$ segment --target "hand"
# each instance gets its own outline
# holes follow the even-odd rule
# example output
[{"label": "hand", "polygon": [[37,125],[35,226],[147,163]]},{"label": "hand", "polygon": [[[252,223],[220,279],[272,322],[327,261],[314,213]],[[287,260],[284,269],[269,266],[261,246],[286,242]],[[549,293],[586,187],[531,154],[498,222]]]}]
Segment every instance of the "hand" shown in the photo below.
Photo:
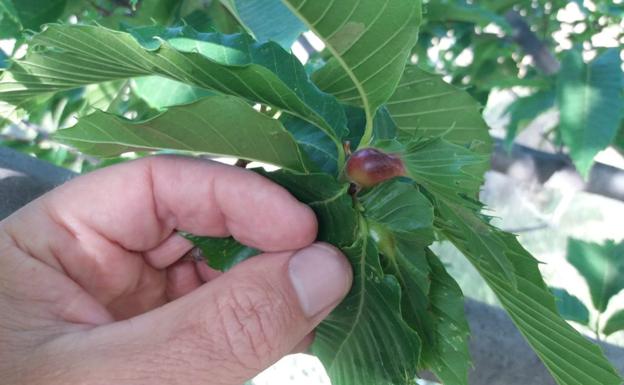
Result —
[{"label": "hand", "polygon": [[[152,157],[104,169],[74,179],[19,210],[0,224],[0,381],[11,385],[102,384],[186,384],[239,385],[290,352],[305,350],[313,338],[313,329],[340,302],[351,286],[351,266],[338,250],[326,244],[313,244],[318,226],[313,212],[281,187],[247,170],[184,157]],[[216,237],[232,236],[244,244],[263,250],[265,254],[249,259],[222,275],[204,265],[179,259],[193,246],[175,230]]]}]

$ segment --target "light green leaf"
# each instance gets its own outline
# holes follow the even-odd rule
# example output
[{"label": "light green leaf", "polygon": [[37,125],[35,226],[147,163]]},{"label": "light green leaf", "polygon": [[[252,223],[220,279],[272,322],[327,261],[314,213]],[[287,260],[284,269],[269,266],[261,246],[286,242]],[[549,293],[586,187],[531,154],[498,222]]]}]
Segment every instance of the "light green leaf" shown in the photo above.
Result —
[{"label": "light green leaf", "polygon": [[412,140],[404,144],[393,141],[378,142],[375,146],[380,148],[389,153],[397,153],[403,161],[409,177],[413,178],[416,182],[424,187],[437,198],[460,204],[466,204],[465,198],[477,199],[480,187],[484,181],[482,176],[489,166],[489,160],[487,156],[475,153],[463,147],[438,138],[426,140]]},{"label": "light green leaf", "polygon": [[557,288],[550,288],[551,291],[555,297],[557,308],[560,314],[564,319],[588,326],[589,324],[589,311],[587,308],[579,298],[568,293],[565,289]]},{"label": "light green leaf", "polygon": [[97,112],[81,119],[76,126],[58,132],[55,137],[64,142],[74,146],[85,153],[108,157],[130,151],[143,150],[168,149],[224,155],[265,162],[296,171],[307,172],[308,166],[294,139],[279,122],[257,112],[246,103],[235,97],[222,95],[209,97],[191,105],[175,107],[152,119],[142,122],[133,122],[105,112]]},{"label": "light green leaf", "polygon": [[133,79],[133,91],[151,107],[157,109],[162,109],[173,106],[192,103],[203,97],[215,94],[205,89],[196,87],[160,76],[145,76]]},{"label": "light green leaf", "polygon": [[624,76],[621,68],[620,49],[613,48],[600,55],[589,64],[584,64],[580,50],[571,50],[564,56],[558,82],[558,88],[557,103],[560,110],[560,128],[563,141],[570,149],[570,154],[577,168],[582,175],[587,179],[596,154],[611,144],[616,135],[621,119],[621,109],[624,102],[622,87]]},{"label": "light green leaf", "polygon": [[624,310],[620,310],[612,315],[604,327],[602,331],[606,336],[608,336],[614,333],[624,330]]},{"label": "light green leaf", "polygon": [[365,144],[369,143],[375,112],[392,94],[400,78],[412,48],[416,44],[421,17],[421,0],[343,0],[339,1],[327,0],[283,0],[299,18],[303,20],[311,30],[324,41],[333,57],[326,65],[314,74],[314,81],[325,91],[333,94],[346,103],[362,106],[366,113],[368,129],[364,139]]},{"label": "light green leaf", "polygon": [[349,258],[354,268],[353,286],[346,299],[326,319],[317,329],[315,341],[312,347],[312,352],[317,355],[326,368],[333,385],[414,385],[421,345],[418,335],[404,322],[400,315],[400,285],[393,276],[384,275],[379,262],[379,256],[372,240],[365,238],[343,251]]},{"label": "light green leaf", "polygon": [[598,311],[603,312],[606,310],[610,299],[624,289],[624,247],[624,241],[618,244],[612,241],[607,241],[602,245],[570,238],[568,242],[567,254],[566,258],[577,270],[584,278],[588,284],[594,306]]},{"label": "light green leaf", "polygon": [[332,96],[322,93],[310,81],[303,67],[293,55],[285,51],[275,43],[257,44],[247,35],[223,35],[216,33],[198,33],[189,27],[166,29],[157,26],[132,30],[133,35],[96,26],[69,26],[51,25],[43,32],[34,37],[31,46],[34,47],[26,58],[15,63],[4,75],[0,84],[0,95],[3,100],[15,104],[41,93],[48,93],[103,81],[147,75],[160,75],[191,85],[245,98],[252,101],[270,105],[315,124],[333,140],[342,158],[342,146],[338,138],[346,134],[346,120],[342,108]]},{"label": "light green leaf", "polygon": [[408,66],[404,72],[397,89],[386,104],[391,116],[400,130],[400,136],[413,138],[440,137],[452,143],[466,147],[481,154],[490,154],[492,146],[492,140],[488,132],[488,128],[482,117],[479,104],[465,91],[457,88],[447,83],[438,75],[429,73],[415,66]]},{"label": "light green leaf", "polygon": [[[437,205],[438,213],[436,225],[445,236],[468,258],[495,293],[516,325],[556,380],[561,385],[621,385],[622,379],[616,372],[599,348],[582,336],[560,317],[552,295],[544,283],[536,261],[518,242],[514,236],[494,228],[471,211],[458,205],[448,206],[441,203]],[[504,257],[513,264],[514,281],[510,280],[506,273],[495,267],[495,261]]]}]

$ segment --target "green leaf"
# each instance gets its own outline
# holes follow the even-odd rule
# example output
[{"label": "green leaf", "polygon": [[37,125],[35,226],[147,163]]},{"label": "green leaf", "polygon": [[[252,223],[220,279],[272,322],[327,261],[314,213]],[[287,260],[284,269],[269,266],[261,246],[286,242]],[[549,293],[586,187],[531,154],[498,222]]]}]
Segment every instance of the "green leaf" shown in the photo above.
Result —
[{"label": "green leaf", "polygon": [[241,244],[232,238],[218,238],[204,237],[188,234],[184,234],[185,238],[189,239],[197,247],[201,250],[203,256],[210,267],[217,270],[225,272],[244,260],[248,259],[261,253],[260,251]]},{"label": "green leaf", "polygon": [[13,0],[0,0],[0,16],[10,18],[13,22],[18,23],[20,23],[18,12],[13,3]]},{"label": "green leaf", "polygon": [[[339,1],[327,0],[283,0],[299,18],[303,20],[311,30],[323,40],[333,57],[326,65],[314,74],[314,81],[325,91],[333,94],[346,103],[362,106],[366,112],[368,132],[372,130],[373,119],[378,108],[385,103],[392,94],[400,78],[412,48],[416,44],[421,17],[421,0],[343,0]],[[364,140],[366,145],[371,140],[368,135]]]},{"label": "green leaf", "polygon": [[467,342],[468,328],[464,315],[462,293],[456,283],[446,272],[443,266],[433,254],[425,249],[433,240],[433,208],[429,200],[409,183],[396,179],[380,185],[363,195],[361,199],[371,235],[384,257],[383,271],[396,277],[401,286],[403,295],[401,299],[403,319],[418,333],[423,343],[421,368],[429,368],[447,384],[467,384],[467,374],[469,359]]},{"label": "green leaf", "polygon": [[480,188],[483,182],[483,174],[488,169],[489,163],[488,157],[471,151],[463,147],[438,138],[426,140],[412,140],[404,144],[387,141],[379,143],[375,145],[387,152],[399,154],[405,165],[408,176],[424,187],[438,198],[454,203],[466,204],[465,198],[477,199]]},{"label": "green leaf", "polygon": [[608,336],[619,331],[624,331],[624,310],[620,310],[612,315],[604,327],[602,331],[604,335]]},{"label": "green leaf", "polygon": [[[514,236],[494,228],[471,211],[458,205],[450,206],[439,203],[436,225],[443,234],[468,258],[495,293],[516,325],[556,380],[561,385],[621,385],[622,380],[599,348],[582,336],[560,317],[553,297],[544,283],[536,261],[518,242]],[[494,265],[499,258],[505,258],[513,264],[514,281],[510,280],[507,274]]]},{"label": "green leaf", "polygon": [[0,13],[6,12],[12,20],[20,25],[23,29],[38,30],[46,23],[57,21],[63,14],[68,0],[48,0],[43,2],[39,0],[2,0],[0,3]]},{"label": "green leaf", "polygon": [[396,235],[409,238],[411,242],[421,245],[423,250],[434,241],[433,228],[433,207],[427,198],[423,195],[410,183],[406,183],[399,179],[394,179],[379,185],[368,191],[359,198],[365,210],[365,218],[382,226],[388,231]]},{"label": "green leaf", "polygon": [[133,90],[137,96],[145,100],[148,105],[156,109],[162,109],[173,106],[192,103],[202,98],[210,95],[214,95],[214,93],[201,88],[195,87],[184,83],[159,76],[146,76],[133,79]]},{"label": "green leaf", "polygon": [[0,70],[3,70],[7,68],[8,66],[9,56],[3,51],[5,50],[0,49]]},{"label": "green leaf", "polygon": [[566,258],[577,270],[584,278],[588,284],[594,307],[600,312],[604,312],[608,305],[610,299],[624,289],[624,281],[622,278],[624,275],[624,241],[618,244],[612,241],[607,241],[602,245],[570,238],[568,242],[567,254]]},{"label": "green leaf", "polygon": [[553,294],[555,298],[558,311],[563,318],[569,321],[572,321],[587,326],[589,325],[589,311],[587,308],[579,298],[568,293],[565,289],[557,288],[551,288],[550,290]]},{"label": "green leaf", "polygon": [[420,341],[417,334],[401,318],[400,287],[395,278],[384,274],[379,261],[379,252],[367,234],[358,232],[364,222],[353,207],[352,199],[347,190],[348,185],[336,182],[335,178],[325,174],[300,175],[283,171],[262,174],[288,189],[296,198],[310,206],[316,213],[319,223],[319,240],[332,243],[340,247],[349,258],[354,268],[354,277],[352,289],[346,298],[316,330],[316,336],[312,351],[324,364],[334,385],[344,385],[413,384],[416,375],[420,349]]},{"label": "green leaf", "polygon": [[[320,173],[303,175],[287,171],[282,169],[274,172],[267,172],[261,169],[251,169],[285,188],[300,201],[311,207],[315,212],[318,222],[318,240],[334,244],[339,247],[347,247],[353,245],[358,238],[358,213],[353,207],[351,196],[348,193],[348,185],[337,182],[335,178],[329,175]],[[230,238],[222,239],[210,238],[187,235],[193,242],[201,248],[211,266],[218,269],[229,268],[250,256],[257,254],[256,250],[247,247]],[[212,260],[212,255],[217,255],[216,259]],[[222,251],[218,251],[220,247],[224,247]]]},{"label": "green leaf", "polygon": [[384,271],[396,277],[402,288],[402,306],[404,318],[407,322],[419,335],[425,347],[433,345],[435,332],[429,312],[428,296],[429,292],[430,271],[424,249],[433,242],[433,208],[429,200],[415,189],[412,184],[395,179],[377,186],[360,198],[371,237],[385,258]]},{"label": "green leaf", "polygon": [[492,140],[488,132],[488,128],[481,115],[480,106],[466,91],[457,88],[445,82],[440,76],[429,73],[415,66],[408,66],[405,70],[397,88],[386,105],[392,118],[400,130],[400,136],[413,138],[430,137],[440,137],[452,143],[466,147],[481,154],[490,154],[492,146]]},{"label": "green leaf", "polygon": [[587,178],[596,154],[611,144],[617,132],[621,118],[621,107],[624,103],[622,88],[624,77],[621,67],[620,50],[615,48],[608,50],[588,64],[584,64],[580,50],[570,50],[563,58],[558,83],[557,103],[560,110],[560,128],[563,141],[570,149],[570,154],[577,168],[582,175]]},{"label": "green leaf", "polygon": [[393,276],[384,275],[379,262],[379,256],[372,240],[364,237],[351,247],[342,250],[348,256],[354,268],[353,286],[347,297],[326,319],[316,330],[316,338],[311,349],[313,354],[317,355],[326,368],[333,385],[403,385],[414,384],[421,345],[418,335],[402,320],[400,312],[400,285]]},{"label": "green leaf", "polygon": [[238,17],[241,22],[250,29],[256,39],[261,42],[274,41],[286,48],[289,49],[299,36],[303,32],[308,28],[283,4],[281,0],[227,0],[223,3],[230,3],[228,7],[234,6]]},{"label": "green leaf", "polygon": [[[347,115],[347,123],[349,130],[349,135],[343,139],[349,141],[352,149],[354,149],[358,147],[364,134],[366,123],[366,115],[364,110],[358,107],[345,105],[345,111]],[[373,138],[380,140],[387,139],[394,139],[397,135],[397,127],[386,107],[382,106],[377,112],[373,121]]]},{"label": "green leaf", "polygon": [[304,175],[283,171],[276,171],[262,174],[285,188],[300,201],[311,207],[316,214],[319,225],[317,239],[341,247],[351,246],[358,238],[358,217],[352,203],[352,199],[348,192],[349,185],[337,182],[335,178],[326,174],[314,174]]},{"label": "green leaf", "polygon": [[222,95],[209,97],[191,105],[174,107],[152,119],[142,122],[133,122],[109,113],[97,112],[81,119],[76,126],[58,132],[55,137],[64,142],[74,146],[85,153],[107,157],[130,151],[143,150],[168,149],[224,155],[265,162],[296,171],[307,172],[308,167],[294,139],[279,122],[257,112],[246,103],[235,97]]},{"label": "green leaf", "polygon": [[312,351],[324,364],[334,385],[404,385],[413,384],[419,359],[420,343],[418,336],[401,318],[400,287],[395,278],[384,274],[379,261],[379,253],[373,242],[366,233],[364,221],[353,207],[352,199],[347,190],[349,185],[339,183],[331,176],[324,174],[300,175],[283,171],[262,174],[288,189],[296,198],[310,206],[316,213],[319,223],[319,240],[329,242],[340,247],[349,258],[354,268],[353,286],[347,297],[316,330],[316,336]]},{"label": "green leaf", "polygon": [[464,310],[464,304],[462,291],[456,282],[447,272],[443,265],[431,251],[427,249],[427,256],[431,271],[431,284],[429,298],[434,319],[436,325],[435,342],[430,348],[423,348],[423,363],[432,370],[442,383],[449,385],[468,385],[468,372],[470,368],[470,355],[468,346],[470,333]]},{"label": "green leaf", "polygon": [[337,149],[333,144],[331,139],[323,132],[319,130],[312,124],[302,119],[292,116],[287,115],[279,119],[285,128],[292,134],[301,148],[317,167],[317,171],[321,171],[333,175],[337,176],[339,164]]},{"label": "green leaf", "polygon": [[342,147],[338,138],[346,134],[346,120],[343,109],[332,96],[322,93],[310,81],[303,67],[293,55],[285,51],[275,43],[257,44],[247,35],[223,35],[216,33],[199,33],[188,27],[169,29],[151,27],[132,30],[133,35],[96,26],[69,26],[51,25],[43,32],[34,37],[31,46],[34,47],[26,58],[13,64],[10,71],[5,73],[0,84],[0,94],[3,100],[15,104],[41,93],[47,93],[115,79],[122,79],[146,75],[160,75],[191,85],[245,98],[252,101],[270,105],[315,124],[333,140],[343,158]]},{"label": "green leaf", "polygon": [[553,107],[555,103],[555,94],[554,90],[547,90],[543,91],[539,91],[529,96],[519,98],[509,105],[506,111],[510,116],[510,121],[507,130],[505,141],[505,145],[509,151],[510,150],[514,140],[517,135],[519,127],[522,124],[528,123],[536,119],[539,115]]}]

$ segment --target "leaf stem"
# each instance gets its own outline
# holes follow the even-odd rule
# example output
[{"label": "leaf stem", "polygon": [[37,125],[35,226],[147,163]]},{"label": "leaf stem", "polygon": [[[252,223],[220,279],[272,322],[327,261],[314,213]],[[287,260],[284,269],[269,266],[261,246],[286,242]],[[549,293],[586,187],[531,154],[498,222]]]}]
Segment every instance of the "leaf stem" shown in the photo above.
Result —
[{"label": "leaf stem", "polygon": [[358,150],[359,149],[370,146],[371,142],[372,142],[373,132],[373,117],[368,114],[367,112],[366,121],[366,125],[365,130],[358,146]]},{"label": "leaf stem", "polygon": [[601,341],[600,332],[599,333],[600,327],[600,322],[602,313],[598,313],[598,314],[595,321],[594,327],[594,331],[596,339],[599,343]]}]

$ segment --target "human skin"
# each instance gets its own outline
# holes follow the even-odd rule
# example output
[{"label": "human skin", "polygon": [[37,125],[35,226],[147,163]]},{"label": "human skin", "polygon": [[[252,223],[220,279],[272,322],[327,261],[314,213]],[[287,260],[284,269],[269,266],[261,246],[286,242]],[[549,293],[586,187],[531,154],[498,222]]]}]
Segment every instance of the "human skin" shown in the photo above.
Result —
[{"label": "human skin", "polygon": [[[345,257],[333,246],[314,242],[318,225],[313,212],[281,187],[248,170],[197,159],[171,156],[147,158],[107,168],[77,178],[43,196],[0,223],[0,382],[13,385],[100,384],[165,384],[240,385],[288,353],[305,350],[313,339],[313,330],[347,294],[351,284],[351,268]],[[230,236],[264,252],[221,274],[200,263],[180,259],[193,246],[176,231],[216,237]]]}]

